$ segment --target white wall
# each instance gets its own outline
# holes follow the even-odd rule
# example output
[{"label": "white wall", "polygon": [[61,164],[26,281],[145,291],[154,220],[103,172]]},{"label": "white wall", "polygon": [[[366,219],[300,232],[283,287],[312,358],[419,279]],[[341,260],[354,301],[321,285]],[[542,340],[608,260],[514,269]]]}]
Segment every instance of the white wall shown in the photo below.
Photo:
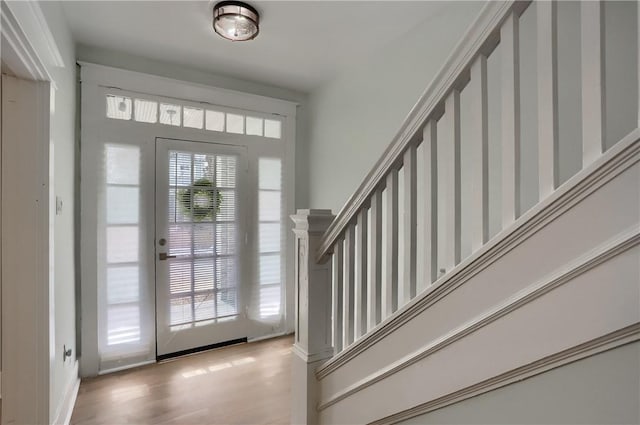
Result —
[{"label": "white wall", "polygon": [[330,208],[336,213],[360,183],[395,135],[402,122],[482,7],[484,2],[443,2],[437,13],[414,28],[410,28],[402,39],[392,41],[311,93],[310,98],[309,150],[310,182],[309,186],[310,208]]},{"label": "white wall", "polygon": [[93,47],[80,44],[77,48],[77,60],[166,77],[188,82],[192,82],[220,88],[228,89],[296,102],[299,104],[296,120],[296,208],[306,208],[308,204],[308,197],[307,146],[307,124],[308,118],[307,95],[297,91],[240,79],[233,77],[185,67],[175,63],[153,60],[107,49]]},{"label": "white wall", "polygon": [[593,356],[531,378],[408,420],[402,424],[512,424],[525,423],[548,424],[575,424],[584,423],[617,424],[631,424],[640,423],[640,344],[636,342],[622,347]]}]

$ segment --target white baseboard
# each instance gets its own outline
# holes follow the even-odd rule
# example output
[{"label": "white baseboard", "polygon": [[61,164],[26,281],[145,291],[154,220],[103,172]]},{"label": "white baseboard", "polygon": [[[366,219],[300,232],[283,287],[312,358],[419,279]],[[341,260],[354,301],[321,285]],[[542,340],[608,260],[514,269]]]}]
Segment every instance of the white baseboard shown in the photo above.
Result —
[{"label": "white baseboard", "polygon": [[77,359],[74,364],[72,375],[73,377],[65,389],[64,397],[57,411],[53,424],[58,425],[68,425],[72,415],[80,385],[79,370],[79,365]]}]

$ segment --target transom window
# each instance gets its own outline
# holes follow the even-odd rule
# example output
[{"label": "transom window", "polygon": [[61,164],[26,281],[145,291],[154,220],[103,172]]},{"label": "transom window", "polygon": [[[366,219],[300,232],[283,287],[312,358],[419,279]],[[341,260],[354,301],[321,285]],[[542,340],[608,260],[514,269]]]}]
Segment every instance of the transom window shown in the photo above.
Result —
[{"label": "transom window", "polygon": [[124,120],[150,124],[159,124],[235,134],[240,134],[277,139],[282,139],[282,122],[278,119],[268,119],[260,117],[211,109],[207,109],[172,103],[167,103],[118,95],[108,94],[106,98],[106,116],[111,119]]}]

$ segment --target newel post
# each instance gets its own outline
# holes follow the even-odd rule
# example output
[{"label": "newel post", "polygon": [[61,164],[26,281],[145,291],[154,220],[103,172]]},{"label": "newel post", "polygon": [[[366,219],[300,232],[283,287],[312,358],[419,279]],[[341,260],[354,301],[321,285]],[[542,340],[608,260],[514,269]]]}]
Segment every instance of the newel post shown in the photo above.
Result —
[{"label": "newel post", "polygon": [[318,384],[314,373],[320,363],[333,355],[333,349],[331,339],[331,261],[319,265],[315,259],[321,238],[334,218],[330,210],[298,210],[296,215],[290,216],[295,223],[294,230],[296,236],[295,245],[295,339],[292,360],[292,410],[291,423],[296,424],[317,424]]}]

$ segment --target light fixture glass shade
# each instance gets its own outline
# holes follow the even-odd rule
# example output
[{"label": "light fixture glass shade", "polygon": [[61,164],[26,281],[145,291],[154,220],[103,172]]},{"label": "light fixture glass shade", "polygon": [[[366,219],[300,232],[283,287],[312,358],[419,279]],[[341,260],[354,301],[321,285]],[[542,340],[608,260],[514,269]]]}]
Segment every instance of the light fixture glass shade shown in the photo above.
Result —
[{"label": "light fixture glass shade", "polygon": [[253,39],[258,35],[259,29],[259,16],[257,11],[252,7],[244,3],[235,1],[223,1],[215,5],[213,12],[213,25],[215,32],[224,38],[234,41],[244,41]]}]

